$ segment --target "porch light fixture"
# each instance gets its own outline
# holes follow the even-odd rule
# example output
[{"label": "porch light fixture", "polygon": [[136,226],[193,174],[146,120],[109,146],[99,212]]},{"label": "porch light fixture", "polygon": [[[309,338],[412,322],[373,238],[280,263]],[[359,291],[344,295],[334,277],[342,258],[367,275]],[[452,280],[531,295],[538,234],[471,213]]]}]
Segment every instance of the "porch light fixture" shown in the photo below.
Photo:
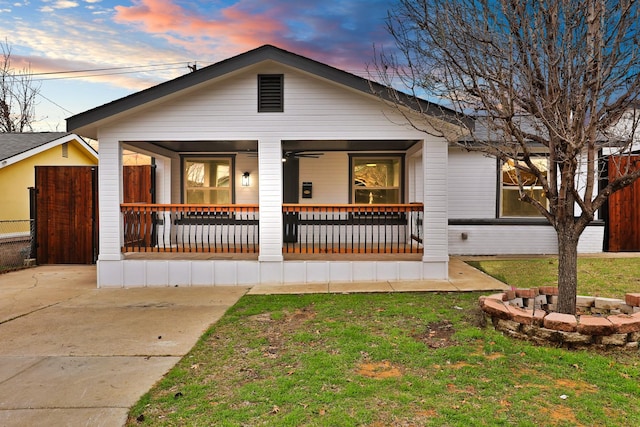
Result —
[{"label": "porch light fixture", "polygon": [[244,172],[242,176],[241,184],[243,187],[247,187],[250,186],[250,173],[248,172]]}]

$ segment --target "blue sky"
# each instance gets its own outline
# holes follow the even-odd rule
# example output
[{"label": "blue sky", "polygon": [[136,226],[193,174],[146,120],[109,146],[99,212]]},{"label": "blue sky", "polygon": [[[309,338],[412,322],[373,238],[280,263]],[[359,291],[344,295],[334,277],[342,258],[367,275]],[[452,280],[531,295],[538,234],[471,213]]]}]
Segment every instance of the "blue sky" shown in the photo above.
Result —
[{"label": "blue sky", "polygon": [[65,118],[188,72],[187,64],[197,63],[200,68],[265,44],[272,44],[359,75],[365,75],[366,66],[373,61],[373,47],[393,46],[384,24],[387,10],[394,0],[129,0],[0,0],[0,35],[12,47],[12,64],[17,70],[29,65],[35,81],[41,86],[36,113],[35,131],[62,131],[66,129]]}]

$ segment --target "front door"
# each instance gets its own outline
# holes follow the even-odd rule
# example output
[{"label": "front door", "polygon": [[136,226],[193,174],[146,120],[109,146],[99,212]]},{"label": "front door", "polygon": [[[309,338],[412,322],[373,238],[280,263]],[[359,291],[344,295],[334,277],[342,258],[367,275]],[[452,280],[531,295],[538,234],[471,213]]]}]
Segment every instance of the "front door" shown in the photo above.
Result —
[{"label": "front door", "polygon": [[[299,159],[294,156],[288,156],[283,164],[283,203],[299,203]],[[299,213],[288,212],[283,214],[283,239],[285,243],[295,243],[298,239],[298,231]]]}]

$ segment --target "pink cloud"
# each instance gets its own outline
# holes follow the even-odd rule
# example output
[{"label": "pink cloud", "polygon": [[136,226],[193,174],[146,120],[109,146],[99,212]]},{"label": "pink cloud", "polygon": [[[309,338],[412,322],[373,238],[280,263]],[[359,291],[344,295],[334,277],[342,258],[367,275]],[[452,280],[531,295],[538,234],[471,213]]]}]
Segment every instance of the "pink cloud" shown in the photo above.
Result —
[{"label": "pink cloud", "polygon": [[280,21],[265,14],[257,15],[244,11],[235,5],[222,10],[219,18],[203,18],[169,1],[163,0],[139,0],[132,6],[116,6],[116,12],[115,21],[121,24],[134,24],[140,27],[143,31],[176,41],[172,34],[191,39],[202,40],[216,40],[216,45],[227,44],[226,49],[233,47],[236,52],[241,50],[250,49],[266,43],[273,43],[278,37],[273,35],[285,32],[286,28]]},{"label": "pink cloud", "polygon": [[185,23],[185,11],[180,7],[164,0],[140,0],[135,5],[130,7],[122,6],[116,6],[116,22],[125,23],[134,22],[141,23],[145,31],[155,33],[178,29]]},{"label": "pink cloud", "polygon": [[173,47],[178,47],[185,55],[216,60],[230,57],[265,44],[270,44],[364,76],[367,63],[372,61],[373,43],[389,42],[383,24],[389,0],[364,0],[345,3],[340,0],[309,0],[302,2],[293,2],[289,0],[272,0],[268,2],[257,0],[239,0],[228,6],[207,11],[197,10],[175,0],[133,0],[133,6],[116,6],[115,22],[130,26],[163,40]]}]

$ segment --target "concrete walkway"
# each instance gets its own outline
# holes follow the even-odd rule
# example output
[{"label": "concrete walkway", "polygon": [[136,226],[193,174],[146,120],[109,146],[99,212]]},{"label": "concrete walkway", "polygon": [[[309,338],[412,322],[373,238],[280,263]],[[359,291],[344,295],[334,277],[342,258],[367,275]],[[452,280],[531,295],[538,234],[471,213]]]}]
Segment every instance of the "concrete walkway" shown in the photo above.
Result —
[{"label": "concrete walkway", "polygon": [[217,320],[245,293],[256,294],[328,292],[466,291],[488,291],[505,288],[504,284],[468,266],[457,258],[450,261],[450,280],[409,282],[368,283],[237,287],[144,288],[124,289],[96,289],[96,271],[94,266],[44,266],[0,275],[0,426],[119,426],[125,423],[129,408],[190,350],[204,331]]}]

